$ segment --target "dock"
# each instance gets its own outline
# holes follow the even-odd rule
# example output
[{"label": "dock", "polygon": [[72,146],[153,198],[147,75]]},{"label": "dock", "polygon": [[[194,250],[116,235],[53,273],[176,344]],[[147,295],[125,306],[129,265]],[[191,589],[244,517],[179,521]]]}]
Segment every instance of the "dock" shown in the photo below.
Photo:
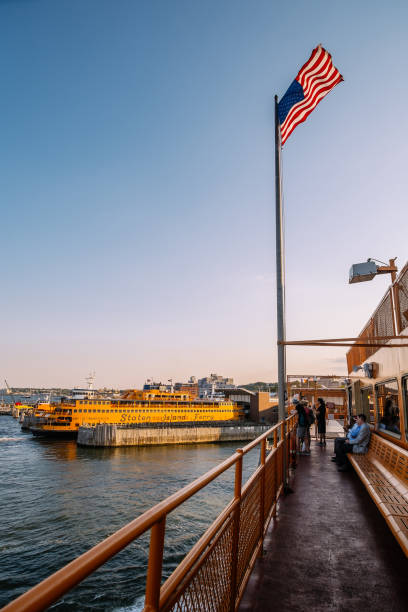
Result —
[{"label": "dock", "polygon": [[328,440],[326,447],[320,447],[312,440],[312,455],[300,457],[290,485],[295,493],[285,495],[279,503],[277,518],[271,522],[264,544],[264,554],[257,561],[240,605],[239,612],[262,612],[273,609],[283,612],[326,611],[357,611],[373,609],[401,612],[408,609],[408,561],[371,498],[353,470],[343,473],[337,471],[336,464],[329,460],[333,453],[334,440]]},{"label": "dock", "polygon": [[267,431],[269,426],[246,422],[210,423],[206,422],[178,423],[157,423],[130,425],[102,424],[91,427],[83,426],[79,428],[77,442],[79,446],[100,447],[147,446],[162,445],[210,443],[215,442],[239,442],[253,440]]}]

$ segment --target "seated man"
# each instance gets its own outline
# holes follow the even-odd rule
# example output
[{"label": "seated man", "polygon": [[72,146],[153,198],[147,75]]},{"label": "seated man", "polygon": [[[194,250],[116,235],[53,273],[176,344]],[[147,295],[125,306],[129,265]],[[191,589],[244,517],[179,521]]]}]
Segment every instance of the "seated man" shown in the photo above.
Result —
[{"label": "seated man", "polygon": [[349,468],[349,463],[347,457],[347,453],[364,454],[367,452],[370,438],[370,428],[366,421],[366,416],[363,414],[359,414],[357,418],[357,424],[361,427],[356,437],[351,437],[345,441],[341,441],[338,445],[336,453],[336,459],[339,466],[338,471],[347,471]]},{"label": "seated man", "polygon": [[360,430],[361,426],[356,422],[354,422],[353,426],[349,428],[346,437],[339,437],[335,439],[334,444],[334,451],[335,455],[331,458],[331,460],[337,462],[337,452],[342,442],[345,442],[357,436]]}]

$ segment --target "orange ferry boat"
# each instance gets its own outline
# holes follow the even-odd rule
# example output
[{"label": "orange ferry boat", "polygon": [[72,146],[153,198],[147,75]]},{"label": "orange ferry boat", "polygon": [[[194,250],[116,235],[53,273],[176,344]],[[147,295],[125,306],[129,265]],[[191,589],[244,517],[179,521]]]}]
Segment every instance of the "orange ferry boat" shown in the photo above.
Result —
[{"label": "orange ferry boat", "polygon": [[95,426],[101,424],[110,424],[127,425],[132,424],[169,423],[213,421],[237,421],[243,419],[243,410],[235,403],[228,400],[205,399],[191,398],[189,394],[185,393],[164,392],[156,389],[148,390],[127,390],[120,399],[101,399],[95,398],[62,400],[59,404],[50,405],[50,415],[36,418],[30,428],[34,435],[76,437],[80,426]]}]

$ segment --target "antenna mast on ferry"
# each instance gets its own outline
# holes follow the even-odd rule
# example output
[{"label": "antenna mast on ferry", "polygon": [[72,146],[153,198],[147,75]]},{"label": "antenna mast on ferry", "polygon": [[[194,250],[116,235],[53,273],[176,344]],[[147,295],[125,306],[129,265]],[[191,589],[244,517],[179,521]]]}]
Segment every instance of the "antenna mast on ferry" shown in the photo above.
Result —
[{"label": "antenna mast on ferry", "polygon": [[91,371],[86,379],[88,386],[88,395],[89,397],[93,397],[94,395],[94,390],[93,386],[96,375],[95,371],[92,372]]}]

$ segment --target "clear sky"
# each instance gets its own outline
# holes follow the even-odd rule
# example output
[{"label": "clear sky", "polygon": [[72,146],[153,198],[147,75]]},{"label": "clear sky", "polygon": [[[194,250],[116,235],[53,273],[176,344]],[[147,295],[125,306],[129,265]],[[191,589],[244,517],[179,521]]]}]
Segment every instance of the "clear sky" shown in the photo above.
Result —
[{"label": "clear sky", "polygon": [[[357,285],[347,285],[349,265],[373,257],[385,261],[397,255],[400,267],[406,262],[408,46],[408,4],[403,1],[354,1],[189,0],[0,0],[0,89],[1,325],[0,376],[13,386],[82,385],[89,370],[96,370],[96,386],[139,387],[146,378],[181,380],[214,372],[233,377],[237,383],[277,379],[276,352],[273,96],[283,94],[318,42],[330,51],[344,79],[291,135],[283,152],[286,248],[287,339],[357,336],[383,295],[390,280],[385,276]],[[346,373],[344,349],[288,349],[288,373]]]}]

